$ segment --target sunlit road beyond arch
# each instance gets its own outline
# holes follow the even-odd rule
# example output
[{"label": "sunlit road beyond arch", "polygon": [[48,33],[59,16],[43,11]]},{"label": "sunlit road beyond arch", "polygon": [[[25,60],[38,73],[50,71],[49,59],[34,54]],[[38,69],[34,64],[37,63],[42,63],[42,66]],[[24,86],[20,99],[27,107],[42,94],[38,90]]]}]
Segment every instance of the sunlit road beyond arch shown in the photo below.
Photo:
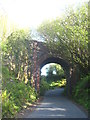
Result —
[{"label": "sunlit road beyond arch", "polygon": [[35,111],[31,112],[27,117],[28,118],[87,118],[87,115],[79,108],[71,101],[64,96],[63,95],[62,93],[64,89],[62,88],[57,88],[59,89],[50,90],[47,92],[46,93],[44,97],[44,99],[41,103],[41,104],[36,107]]}]

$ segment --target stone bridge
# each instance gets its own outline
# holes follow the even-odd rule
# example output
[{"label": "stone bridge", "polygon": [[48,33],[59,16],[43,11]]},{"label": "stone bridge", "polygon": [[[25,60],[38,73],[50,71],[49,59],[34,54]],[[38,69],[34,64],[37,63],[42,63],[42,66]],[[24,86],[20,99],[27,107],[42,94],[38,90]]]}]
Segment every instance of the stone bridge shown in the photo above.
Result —
[{"label": "stone bridge", "polygon": [[76,68],[72,68],[72,66],[65,60],[61,57],[56,55],[55,54],[55,53],[50,51],[45,43],[36,41],[34,40],[31,41],[32,54],[31,67],[31,71],[33,79],[33,86],[37,89],[35,90],[39,91],[40,84],[40,80],[41,68],[45,65],[49,63],[56,63],[61,65],[65,73],[67,82],[66,89],[67,89],[67,93],[69,96],[72,92],[72,89],[75,85],[78,79],[78,73]]}]

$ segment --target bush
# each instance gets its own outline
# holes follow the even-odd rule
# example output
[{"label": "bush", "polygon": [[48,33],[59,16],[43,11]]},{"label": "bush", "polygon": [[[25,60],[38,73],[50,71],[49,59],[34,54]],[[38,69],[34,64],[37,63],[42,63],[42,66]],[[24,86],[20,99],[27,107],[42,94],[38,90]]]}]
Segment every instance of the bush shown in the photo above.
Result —
[{"label": "bush", "polygon": [[90,74],[86,76],[85,76],[82,78],[80,80],[75,88],[74,87],[73,93],[73,97],[75,101],[82,105],[84,105],[82,106],[88,110],[90,107],[90,103],[89,105],[90,101],[88,97],[88,94],[90,90],[90,87],[88,83],[90,79]]},{"label": "bush", "polygon": [[51,90],[52,89],[56,87],[65,87],[66,85],[66,79],[62,79],[60,80],[51,82],[50,85]]},{"label": "bush", "polygon": [[40,88],[40,95],[43,96],[48,89],[49,91],[49,84],[47,83],[48,82],[42,79],[41,81]]},{"label": "bush", "polygon": [[3,67],[2,76],[3,76],[2,83],[2,117],[6,118],[5,117],[9,118],[12,117],[10,118],[14,117],[15,114],[23,108],[23,104],[24,105],[28,102],[32,103],[36,101],[37,97],[37,95],[34,88],[30,87],[30,85],[28,84],[26,84],[22,81],[16,80],[14,76],[15,75],[11,76],[9,71],[8,68],[4,67]]}]

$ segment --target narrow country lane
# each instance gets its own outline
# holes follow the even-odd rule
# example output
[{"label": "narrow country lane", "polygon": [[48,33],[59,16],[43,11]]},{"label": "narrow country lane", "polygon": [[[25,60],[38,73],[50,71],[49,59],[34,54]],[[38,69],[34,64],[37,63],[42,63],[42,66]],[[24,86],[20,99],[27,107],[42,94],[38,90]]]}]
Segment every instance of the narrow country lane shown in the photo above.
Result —
[{"label": "narrow country lane", "polygon": [[41,103],[41,104],[36,107],[35,111],[31,112],[27,117],[28,118],[87,118],[86,114],[71,101],[65,97],[63,96],[62,91],[63,93],[63,88],[61,88],[59,89],[49,90],[45,95],[44,99]]}]

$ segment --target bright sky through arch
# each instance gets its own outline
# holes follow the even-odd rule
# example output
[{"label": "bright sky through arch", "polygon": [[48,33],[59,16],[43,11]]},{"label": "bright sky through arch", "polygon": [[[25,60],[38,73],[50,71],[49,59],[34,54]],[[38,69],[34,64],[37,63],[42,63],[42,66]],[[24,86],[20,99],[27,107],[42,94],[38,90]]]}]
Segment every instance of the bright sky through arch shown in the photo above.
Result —
[{"label": "bright sky through arch", "polygon": [[47,73],[47,70],[50,65],[55,65],[55,63],[48,63],[50,64],[46,64],[41,70],[41,75],[45,75],[46,77]]},{"label": "bright sky through arch", "polygon": [[10,22],[12,22],[16,24],[20,27],[35,27],[35,28],[41,23],[42,23],[43,20],[47,19],[51,19],[61,15],[68,6],[68,5],[75,6],[79,5],[79,4],[89,0],[0,0],[0,10],[3,9],[5,13],[8,17]]}]

